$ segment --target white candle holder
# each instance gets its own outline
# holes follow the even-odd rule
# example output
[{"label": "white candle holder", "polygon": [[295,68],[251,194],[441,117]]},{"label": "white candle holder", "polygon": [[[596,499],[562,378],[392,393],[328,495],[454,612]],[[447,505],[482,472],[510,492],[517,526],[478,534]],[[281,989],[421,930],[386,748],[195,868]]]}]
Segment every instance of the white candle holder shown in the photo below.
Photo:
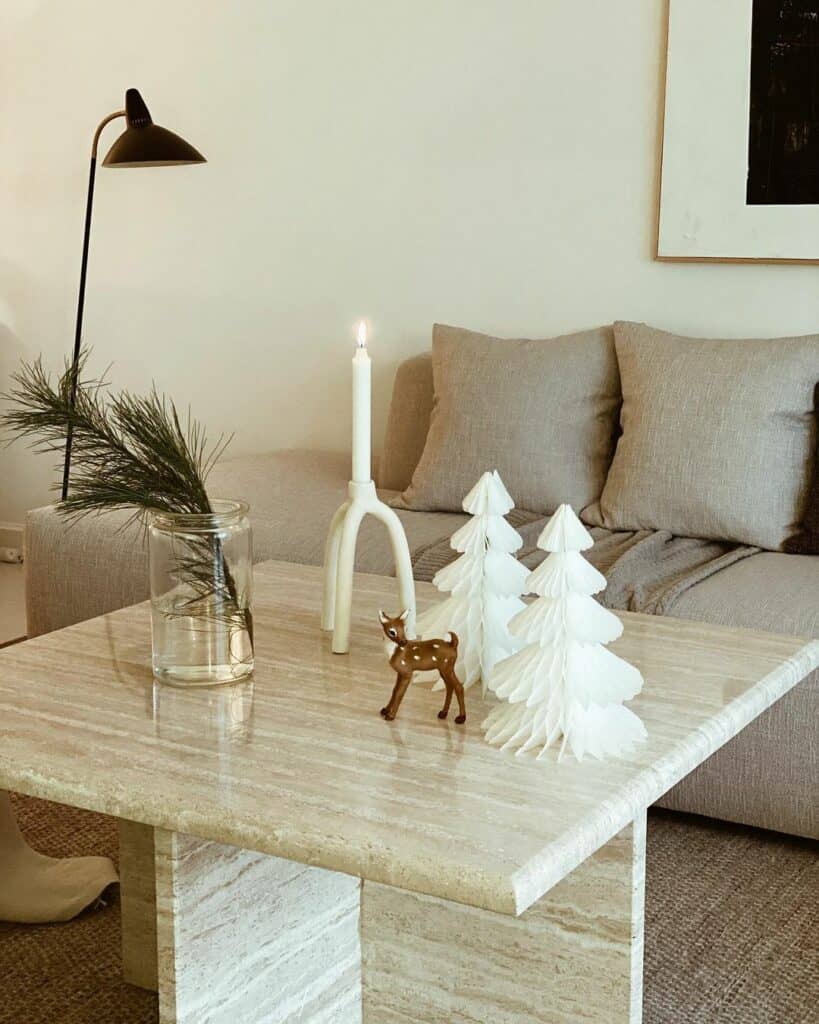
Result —
[{"label": "white candle holder", "polygon": [[414,637],[416,607],[414,582],[409,547],[402,524],[396,512],[378,498],[374,482],[370,480],[364,482],[350,481],[349,486],[349,499],[339,507],[332,519],[325,548],[322,629],[333,632],[332,651],[339,654],[349,653],[349,646],[355,551],[359,528],[365,515],[370,514],[387,526],[392,548],[400,599],[400,611],[407,610],[406,632],[409,637]]}]

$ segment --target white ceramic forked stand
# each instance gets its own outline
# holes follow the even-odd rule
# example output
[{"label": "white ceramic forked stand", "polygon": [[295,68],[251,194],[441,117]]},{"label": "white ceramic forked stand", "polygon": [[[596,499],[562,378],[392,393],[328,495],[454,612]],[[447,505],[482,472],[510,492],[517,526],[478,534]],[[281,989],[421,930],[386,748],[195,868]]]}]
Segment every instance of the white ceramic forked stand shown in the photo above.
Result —
[{"label": "white ceramic forked stand", "polygon": [[323,602],[322,607],[322,630],[333,631],[332,652],[340,654],[348,653],[349,647],[352,596],[356,540],[364,515],[371,514],[387,527],[393,551],[401,608],[408,611],[406,630],[408,636],[414,636],[416,606],[415,591],[410,553],[403,527],[395,512],[378,498],[374,482],[349,482],[349,500],[340,506],[332,519],[325,549]]}]

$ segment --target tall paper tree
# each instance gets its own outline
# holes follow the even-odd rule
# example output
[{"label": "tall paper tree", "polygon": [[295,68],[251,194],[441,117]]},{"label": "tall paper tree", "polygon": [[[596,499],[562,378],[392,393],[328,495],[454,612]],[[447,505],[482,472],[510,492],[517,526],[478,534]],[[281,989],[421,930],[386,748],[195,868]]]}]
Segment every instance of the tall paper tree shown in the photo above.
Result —
[{"label": "tall paper tree", "polygon": [[496,665],[490,679],[490,687],[504,702],[492,710],[483,723],[488,743],[523,753],[537,748],[539,759],[562,736],[559,759],[568,745],[579,761],[587,753],[599,759],[620,754],[647,735],[642,721],[622,703],[639,693],[644,682],[638,670],[603,646],[618,638],[624,629],[619,618],[603,607],[591,596],[605,589],[606,579],[579,553],[593,546],[592,538],[568,504],[560,506],[538,539],[538,547],[550,554],[528,577],[526,589],[540,596],[509,623],[510,633],[526,646]]},{"label": "tall paper tree", "polygon": [[450,543],[452,548],[460,553],[460,557],[436,573],[433,582],[438,589],[451,595],[418,617],[416,629],[421,638],[443,637],[450,630],[459,636],[459,654],[455,672],[466,688],[480,679],[486,680],[494,665],[518,649],[519,643],[508,632],[507,625],[510,619],[525,607],[520,598],[528,571],[513,555],[523,544],[520,536],[504,517],[515,506],[497,471],[486,471],[464,500],[463,507],[473,518],[454,533]]}]

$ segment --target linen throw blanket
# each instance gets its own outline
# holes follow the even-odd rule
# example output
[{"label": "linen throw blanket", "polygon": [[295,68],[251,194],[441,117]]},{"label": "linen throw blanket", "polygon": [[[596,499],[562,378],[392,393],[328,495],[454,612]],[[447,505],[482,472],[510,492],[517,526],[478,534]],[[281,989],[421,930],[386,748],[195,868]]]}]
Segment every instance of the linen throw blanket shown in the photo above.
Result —
[{"label": "linen throw blanket", "polygon": [[[760,551],[757,547],[685,537],[676,537],[667,531],[641,531],[615,532],[594,526],[589,530],[596,544],[583,556],[607,577],[608,587],[597,599],[609,609],[664,615],[671,614],[676,602],[687,590],[725,568]],[[537,538],[550,517],[513,509],[506,519],[522,536],[524,543],[517,557],[531,570],[544,560],[547,554],[536,547]],[[430,582],[438,570],[459,556],[449,545],[448,536],[413,552],[413,566],[416,579]]]}]

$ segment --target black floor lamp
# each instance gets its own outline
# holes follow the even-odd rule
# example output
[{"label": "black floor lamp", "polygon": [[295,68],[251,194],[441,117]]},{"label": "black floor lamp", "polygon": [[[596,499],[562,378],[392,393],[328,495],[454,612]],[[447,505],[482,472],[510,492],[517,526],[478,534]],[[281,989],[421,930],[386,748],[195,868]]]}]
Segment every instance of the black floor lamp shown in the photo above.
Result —
[{"label": "black floor lamp", "polygon": [[[126,117],[127,127],[112,146],[103,162],[103,166],[118,168],[186,165],[206,162],[202,154],[178,135],[153,123],[149,111],[138,90],[131,88],[126,91],[125,109],[114,112],[101,121],[94,134],[91,154],[75,336],[73,352],[70,402],[73,408],[76,398],[78,365],[80,354],[87,269],[98,144],[102,131],[109,122],[121,117]],[[68,495],[72,439],[70,424],[67,434],[62,490],[62,500]]]}]

